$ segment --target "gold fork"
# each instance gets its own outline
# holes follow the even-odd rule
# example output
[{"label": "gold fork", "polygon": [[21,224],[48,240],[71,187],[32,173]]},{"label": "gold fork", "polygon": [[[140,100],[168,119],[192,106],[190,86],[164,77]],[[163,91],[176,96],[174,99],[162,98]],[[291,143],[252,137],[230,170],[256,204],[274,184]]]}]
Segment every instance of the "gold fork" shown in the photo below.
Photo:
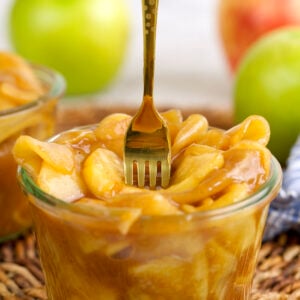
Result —
[{"label": "gold fork", "polygon": [[129,125],[125,138],[124,149],[124,158],[125,182],[130,185],[135,185],[135,171],[137,174],[137,184],[140,188],[148,184],[151,189],[160,184],[158,178],[162,187],[167,187],[169,183],[170,177],[171,151],[169,132],[165,122],[160,115],[154,106],[153,99],[153,87],[154,67],[155,51],[156,25],[158,5],[158,0],[142,0],[143,20],[144,54],[144,87],[143,100],[141,106]]}]

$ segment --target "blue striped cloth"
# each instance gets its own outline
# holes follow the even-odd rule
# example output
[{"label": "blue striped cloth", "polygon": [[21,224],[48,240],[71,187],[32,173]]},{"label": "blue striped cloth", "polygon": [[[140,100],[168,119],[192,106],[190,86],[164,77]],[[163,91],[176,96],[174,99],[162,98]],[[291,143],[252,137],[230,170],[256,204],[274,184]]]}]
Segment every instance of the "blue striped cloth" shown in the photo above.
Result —
[{"label": "blue striped cloth", "polygon": [[296,230],[300,232],[300,137],[298,137],[297,141],[291,150],[290,155],[287,161],[287,166],[283,174],[283,180],[282,187],[276,199],[271,203],[267,220],[264,236],[264,240],[269,240],[273,238],[280,233],[291,229]]}]

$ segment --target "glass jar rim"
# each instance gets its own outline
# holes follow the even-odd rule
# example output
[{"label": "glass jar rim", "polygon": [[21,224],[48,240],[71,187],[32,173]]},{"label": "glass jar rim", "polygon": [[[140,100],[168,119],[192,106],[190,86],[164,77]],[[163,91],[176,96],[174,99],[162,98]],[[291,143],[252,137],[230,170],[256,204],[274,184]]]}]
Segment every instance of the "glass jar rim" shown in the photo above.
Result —
[{"label": "glass jar rim", "polygon": [[66,83],[64,77],[57,71],[48,67],[42,65],[34,64],[30,64],[34,71],[37,75],[38,79],[42,81],[42,83],[46,80],[40,76],[46,76],[51,84],[48,89],[46,93],[39,97],[35,100],[31,102],[5,110],[0,110],[0,117],[8,116],[13,114],[27,110],[40,105],[41,104],[55,98],[59,98],[65,93]]},{"label": "glass jar rim", "polygon": [[[161,220],[159,219],[170,220],[199,218],[203,219],[210,218],[218,218],[227,216],[241,210],[258,205],[266,205],[273,200],[281,187],[282,177],[282,172],[281,167],[276,158],[272,154],[271,159],[271,165],[270,176],[266,182],[256,191],[248,197],[238,202],[219,208],[188,213],[164,215],[143,215],[140,217],[140,221]],[[37,186],[30,174],[23,168],[19,166],[18,169],[18,178],[23,189],[27,193],[31,194],[32,196],[43,204],[52,208],[68,211],[72,213],[77,214],[94,219],[101,220],[101,217],[91,215],[83,211],[79,211],[76,205],[61,200],[45,192]],[[109,212],[110,208],[108,206],[107,210],[108,212],[105,218],[109,217]],[[116,208],[115,206],[110,209]]]}]

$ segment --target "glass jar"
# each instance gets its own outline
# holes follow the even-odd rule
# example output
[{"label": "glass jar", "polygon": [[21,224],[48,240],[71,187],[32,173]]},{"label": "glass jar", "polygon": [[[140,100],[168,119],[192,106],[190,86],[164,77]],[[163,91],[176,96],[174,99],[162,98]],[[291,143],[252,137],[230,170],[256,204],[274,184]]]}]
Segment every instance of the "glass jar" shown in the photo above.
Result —
[{"label": "glass jar", "polygon": [[20,188],[16,178],[17,166],[11,152],[13,146],[15,141],[22,133],[43,140],[48,138],[54,133],[55,119],[55,112],[58,99],[61,97],[65,89],[65,83],[63,78],[58,73],[41,66],[32,66],[35,73],[45,90],[44,95],[36,100],[27,104],[10,109],[0,111],[0,242],[13,238],[32,225],[27,199]]},{"label": "glass jar", "polygon": [[273,156],[270,178],[254,194],[240,202],[219,209],[177,215],[155,216],[143,216],[139,218],[124,231],[124,222],[130,213],[126,208],[88,209],[57,199],[41,190],[26,171],[20,167],[19,172],[20,182],[30,201],[49,300],[70,299],[88,300],[93,299],[105,300],[122,299],[153,299],[244,300],[249,298],[269,205],[278,193],[282,177],[281,167]]}]

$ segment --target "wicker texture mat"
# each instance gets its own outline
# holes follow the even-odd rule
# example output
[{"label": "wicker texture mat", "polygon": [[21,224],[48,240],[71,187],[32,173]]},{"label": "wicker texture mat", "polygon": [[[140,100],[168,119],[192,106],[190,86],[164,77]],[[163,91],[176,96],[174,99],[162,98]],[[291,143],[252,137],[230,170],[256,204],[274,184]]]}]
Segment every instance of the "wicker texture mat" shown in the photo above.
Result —
[{"label": "wicker texture mat", "polygon": [[[260,252],[258,265],[254,280],[251,300],[293,300],[300,299],[300,238],[295,232],[289,232],[281,235],[272,241],[263,244]],[[22,299],[29,300],[42,300],[47,299],[44,283],[44,278],[42,273],[35,239],[33,233],[29,233],[15,240],[0,245],[0,300],[18,300]],[[130,109],[113,107],[104,109],[100,106],[86,105],[82,107],[63,107],[58,110],[58,124],[57,131],[64,130],[76,126],[88,124],[97,122],[106,115],[116,111],[132,113],[134,111]],[[202,110],[198,111],[204,114],[211,125],[221,127],[228,128],[231,124],[231,112]],[[183,115],[188,115],[193,112],[185,111]]]},{"label": "wicker texture mat", "polygon": [[44,280],[36,247],[35,239],[33,234],[30,233],[14,241],[8,242],[2,245],[0,249],[0,299],[6,300],[33,299],[47,299],[44,284]]},{"label": "wicker texture mat", "polygon": [[[263,244],[259,256],[259,260],[257,270],[254,278],[253,289],[251,300],[269,300],[300,299],[300,238],[295,232],[289,232],[281,235],[273,241],[269,242]],[[47,299],[44,285],[44,278],[42,273],[35,241],[34,235],[30,233],[16,240],[5,243],[0,248],[0,299],[7,300],[17,300],[21,299],[32,300],[43,300]]]}]

